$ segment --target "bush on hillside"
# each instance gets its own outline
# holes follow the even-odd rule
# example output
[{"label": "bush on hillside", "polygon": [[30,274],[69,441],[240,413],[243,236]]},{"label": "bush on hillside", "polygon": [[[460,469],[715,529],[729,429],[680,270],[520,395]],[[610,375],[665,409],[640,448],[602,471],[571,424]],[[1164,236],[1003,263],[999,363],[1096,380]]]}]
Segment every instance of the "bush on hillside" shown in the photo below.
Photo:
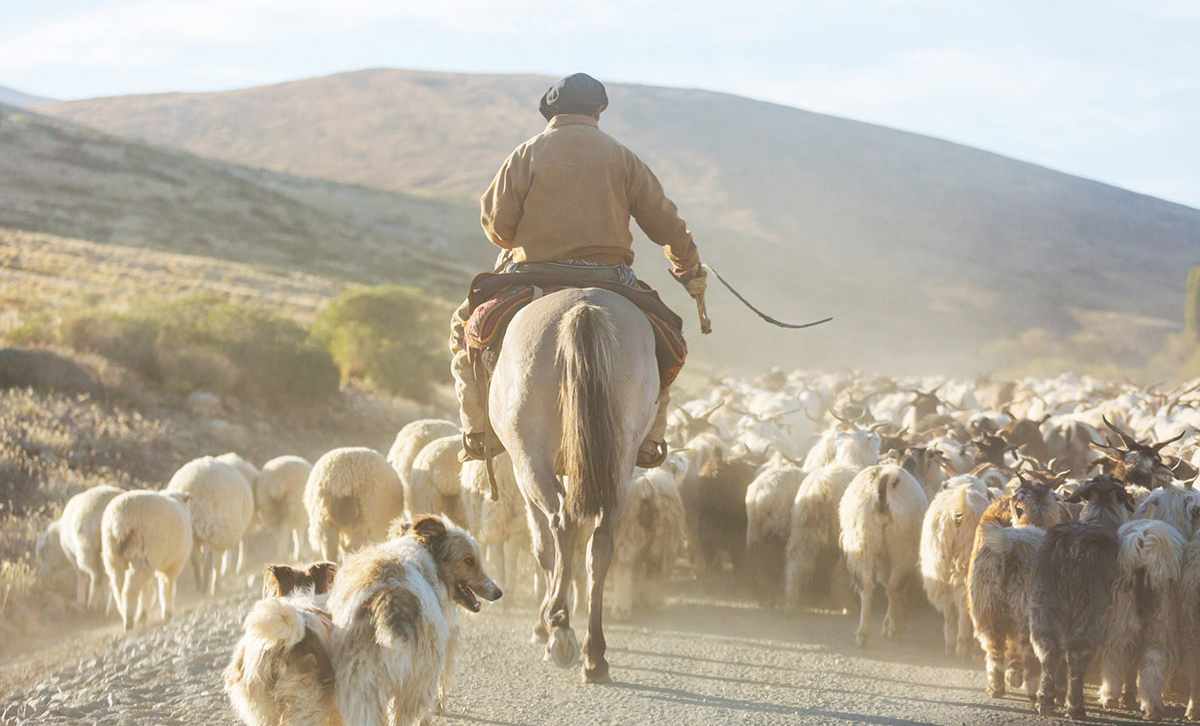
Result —
[{"label": "bush on hillside", "polygon": [[262,307],[226,301],[208,294],[169,300],[144,299],[124,309],[78,309],[64,313],[58,326],[58,342],[79,351],[94,352],[139,372],[148,379],[181,393],[204,388],[267,406],[305,405],[320,402],[338,390],[338,371],[328,352],[315,345],[302,325]]},{"label": "bush on hillside", "polygon": [[420,402],[429,402],[434,386],[446,380],[448,374],[445,334],[449,310],[412,288],[388,285],[347,290],[329,303],[318,316],[313,327],[313,335],[329,352],[340,369],[343,381],[363,380],[375,388]]}]

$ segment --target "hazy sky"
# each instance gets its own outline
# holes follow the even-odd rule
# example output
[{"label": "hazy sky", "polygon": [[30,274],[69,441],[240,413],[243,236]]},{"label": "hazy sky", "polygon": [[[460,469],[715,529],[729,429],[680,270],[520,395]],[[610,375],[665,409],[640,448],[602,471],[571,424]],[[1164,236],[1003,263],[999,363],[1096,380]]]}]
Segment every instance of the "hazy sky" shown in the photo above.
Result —
[{"label": "hazy sky", "polygon": [[909,0],[774,2],[692,0],[686,3],[615,0],[579,4],[530,0],[442,0],[420,4],[405,0],[39,0],[0,0],[0,85],[62,98],[174,90],[224,89],[360,68],[384,66],[449,70],[562,74],[582,69],[606,80],[721,90],[947,138],[1200,207],[1200,0],[1016,1]]}]

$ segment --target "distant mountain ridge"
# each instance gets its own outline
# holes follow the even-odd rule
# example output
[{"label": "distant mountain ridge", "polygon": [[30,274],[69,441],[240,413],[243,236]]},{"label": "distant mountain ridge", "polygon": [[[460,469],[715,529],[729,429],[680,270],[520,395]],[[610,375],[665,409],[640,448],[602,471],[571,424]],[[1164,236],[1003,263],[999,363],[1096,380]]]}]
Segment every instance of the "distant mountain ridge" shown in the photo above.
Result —
[{"label": "distant mountain ridge", "polygon": [[[1080,320],[1099,310],[1141,316],[1171,330],[1181,319],[1185,269],[1200,258],[1200,211],[938,139],[720,93],[610,83],[610,106],[600,125],[651,163],[697,235],[703,254],[753,300],[783,319],[835,314],[837,322],[823,329],[789,334],[761,326],[720,290],[711,295],[718,337],[692,336],[694,351],[730,366],[776,360],[785,365],[850,365],[902,370],[927,369],[932,359],[944,371],[984,371],[996,363],[984,352],[989,343],[1040,328],[1059,336],[1079,331]],[[117,97],[42,105],[40,110],[115,134],[234,163],[447,201],[467,226],[475,224],[474,200],[510,149],[544,127],[535,105],[549,78],[373,69],[226,92]],[[656,249],[639,243],[639,272],[658,285],[690,322],[689,303],[665,276]],[[444,255],[480,267],[492,254],[480,237],[456,235]]]},{"label": "distant mountain ridge", "polygon": [[44,104],[54,102],[54,99],[28,94],[9,87],[0,86],[0,104],[21,108],[25,108],[40,104]]}]

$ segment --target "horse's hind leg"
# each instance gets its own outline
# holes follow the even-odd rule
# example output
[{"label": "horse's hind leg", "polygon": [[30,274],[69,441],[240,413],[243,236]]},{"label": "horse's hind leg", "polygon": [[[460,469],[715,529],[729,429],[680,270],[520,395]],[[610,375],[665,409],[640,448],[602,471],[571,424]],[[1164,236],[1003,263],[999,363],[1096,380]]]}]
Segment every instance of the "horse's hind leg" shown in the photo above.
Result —
[{"label": "horse's hind leg", "polygon": [[583,679],[585,683],[606,683],[610,682],[608,662],[605,657],[606,642],[603,630],[603,603],[605,580],[612,560],[614,547],[612,521],[612,516],[608,513],[602,513],[591,536],[587,562],[589,582],[589,613],[588,632],[584,647]]},{"label": "horse's hind leg", "polygon": [[546,602],[543,608],[543,619],[550,630],[546,648],[547,656],[559,667],[566,668],[575,663],[579,655],[579,645],[570,624],[570,599],[569,594],[572,583],[575,538],[580,530],[578,523],[570,522],[561,508],[551,519],[550,528],[555,548],[555,561]]},{"label": "horse's hind leg", "polygon": [[549,600],[549,579],[554,567],[554,551],[548,522],[538,505],[526,498],[526,516],[531,536],[531,548],[534,561],[535,577],[533,587],[534,597],[540,604],[538,620],[533,629],[531,641],[536,644],[545,643],[550,635],[545,617]]}]

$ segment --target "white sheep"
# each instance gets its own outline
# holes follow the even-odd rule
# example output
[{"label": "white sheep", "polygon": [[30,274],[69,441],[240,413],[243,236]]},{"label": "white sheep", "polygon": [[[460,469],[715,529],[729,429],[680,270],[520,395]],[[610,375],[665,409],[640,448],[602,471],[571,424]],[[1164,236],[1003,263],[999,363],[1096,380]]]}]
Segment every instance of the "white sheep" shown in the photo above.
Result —
[{"label": "white sheep", "polygon": [[[402,483],[406,502],[411,502],[417,499],[412,492],[411,472],[417,456],[427,445],[437,439],[450,436],[460,436],[459,426],[449,421],[438,419],[420,419],[405,425],[398,433],[386,457],[397,473]],[[419,513],[423,510],[413,510],[410,505],[410,512]]]},{"label": "white sheep", "polygon": [[59,520],[58,534],[62,549],[76,572],[76,592],[78,605],[91,609],[98,607],[99,603],[95,598],[99,588],[103,587],[105,574],[102,550],[102,520],[105,509],[110,502],[125,491],[115,486],[99,485],[73,496],[67,503]]},{"label": "white sheep", "polygon": [[235,452],[228,452],[213,458],[217,460],[233,466],[240,472],[253,487],[256,483],[257,479],[260,474],[260,470],[247,460]]},{"label": "white sheep", "polygon": [[1139,502],[1134,486],[1127,487],[1138,504],[1132,519],[1151,519],[1165,522],[1171,525],[1188,540],[1194,539],[1200,524],[1200,492],[1188,487],[1171,485],[1159,488],[1142,496]]},{"label": "white sheep", "polygon": [[357,447],[332,449],[316,461],[305,485],[304,503],[308,519],[309,544],[327,561],[337,561],[339,540],[348,552],[371,542],[386,540],[390,522],[404,513],[404,493],[397,473],[382,455],[372,449]]},{"label": "white sheep", "polygon": [[188,462],[173,475],[166,488],[170,492],[186,493],[189,497],[188,505],[191,512],[195,545],[192,549],[192,560],[198,587],[203,592],[215,595],[219,577],[230,572],[232,554],[237,553],[237,573],[241,573],[244,562],[244,539],[254,518],[254,502],[251,484],[237,467],[213,457],[202,457]]},{"label": "white sheep", "polygon": [[806,475],[795,495],[791,507],[785,569],[785,601],[791,607],[798,607],[813,587],[818,573],[825,572],[831,573],[833,583],[849,577],[837,577],[846,571],[840,555],[840,528],[838,516],[839,503],[848,486],[861,469],[861,467],[834,464],[819,468]]},{"label": "white sheep", "polygon": [[266,462],[258,476],[254,489],[255,506],[260,522],[264,528],[277,532],[280,539],[280,552],[286,553],[288,549],[287,540],[290,534],[292,560],[299,561],[304,553],[307,528],[307,517],[303,500],[305,485],[313,467],[307,460],[298,456],[280,456]]},{"label": "white sheep", "polygon": [[1103,708],[1113,708],[1122,692],[1125,705],[1133,706],[1135,685],[1144,717],[1148,720],[1158,720],[1163,708],[1162,694],[1172,668],[1180,654],[1177,646],[1180,592],[1185,540],[1175,527],[1157,520],[1133,520],[1122,525],[1117,534],[1120,544],[1117,579],[1112,607],[1108,615],[1102,667],[1103,677],[1099,696]]},{"label": "white sheep", "polygon": [[[519,591],[517,584],[521,564],[527,560],[531,561],[531,543],[524,500],[517,486],[511,462],[507,454],[501,454],[492,461],[497,484],[498,500],[491,502],[489,482],[484,461],[469,461],[463,464],[460,475],[463,507],[467,526],[483,550],[488,563],[488,570],[505,591],[508,600]],[[536,597],[540,592],[536,581],[530,593]]]},{"label": "white sheep", "polygon": [[921,523],[928,502],[920,483],[900,466],[882,465],[866,468],[852,480],[839,505],[839,516],[841,548],[852,580],[859,592],[861,604],[860,620],[856,635],[856,644],[864,647],[870,635],[870,621],[876,585],[883,585],[888,599],[888,609],[883,622],[883,637],[894,638],[898,632],[901,616],[903,582],[917,572]]},{"label": "white sheep", "polygon": [[967,655],[974,651],[974,633],[967,602],[967,579],[977,523],[990,502],[989,492],[982,481],[974,477],[960,476],[947,481],[945,488],[933,497],[925,514],[922,526],[920,545],[920,565],[925,593],[931,604],[944,616],[944,645],[946,654]]},{"label": "white sheep", "polygon": [[835,438],[835,452],[832,463],[856,466],[860,468],[872,466],[879,462],[881,443],[879,434],[870,430],[857,428],[851,431],[843,431],[837,432]]},{"label": "white sheep", "polygon": [[453,435],[439,438],[427,444],[414,459],[409,477],[410,485],[404,492],[407,512],[412,517],[424,513],[445,514],[455,521],[463,521],[459,496],[461,491],[460,476],[461,464],[458,457],[462,450],[461,435]]},{"label": "white sheep", "polygon": [[774,604],[784,593],[784,575],[788,542],[791,530],[791,512],[798,489],[805,478],[805,472],[798,467],[785,461],[777,460],[762,470],[746,489],[745,502],[747,521],[746,561],[751,569],[750,578],[760,603]]},{"label": "white sheep", "polygon": [[621,619],[630,617],[636,606],[653,610],[661,607],[664,599],[663,591],[680,550],[685,528],[685,515],[678,489],[678,482],[685,466],[636,471],[630,488],[626,491],[621,518],[615,538],[611,576],[614,590],[611,607],[613,617]]},{"label": "white sheep", "polygon": [[188,494],[180,492],[158,492],[142,490],[122,493],[112,499],[104,511],[101,522],[103,561],[126,632],[147,616],[153,581],[157,575],[159,600],[163,620],[170,619],[174,610],[177,579],[189,560],[193,547],[193,524],[187,501]]}]

